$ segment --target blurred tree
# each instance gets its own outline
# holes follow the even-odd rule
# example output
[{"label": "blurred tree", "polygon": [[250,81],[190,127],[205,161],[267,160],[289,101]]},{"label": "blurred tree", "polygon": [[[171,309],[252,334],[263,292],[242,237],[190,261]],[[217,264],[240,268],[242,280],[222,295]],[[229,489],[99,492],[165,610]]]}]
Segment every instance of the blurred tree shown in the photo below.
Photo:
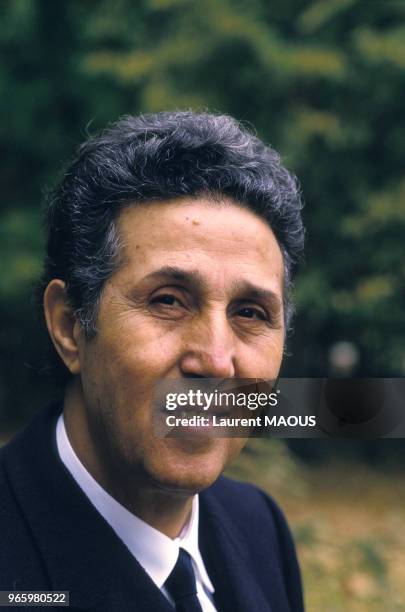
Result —
[{"label": "blurred tree", "polygon": [[4,269],[0,280],[1,312],[4,325],[0,337],[1,358],[0,411],[9,418],[29,412],[45,394],[46,385],[26,363],[35,365],[40,350],[38,328],[28,297],[31,283],[39,273],[43,244],[40,236],[39,205],[42,189],[56,180],[61,166],[84,136],[123,114],[187,107],[223,111],[254,125],[260,136],[281,152],[287,165],[299,175],[306,203],[304,214],[308,232],[306,263],[296,287],[298,307],[297,330],[289,345],[293,354],[285,364],[284,374],[297,376],[326,375],[329,370],[327,356],[334,342],[351,341],[361,354],[357,374],[387,376],[405,373],[405,351],[402,331],[405,327],[405,268],[404,247],[405,212],[403,166],[405,150],[403,101],[405,97],[405,2],[367,2],[360,0],[252,0],[249,4],[241,0],[182,0],[100,1],[4,0],[0,45],[5,60],[0,68],[2,123],[0,127],[0,148],[2,152],[1,256]]}]

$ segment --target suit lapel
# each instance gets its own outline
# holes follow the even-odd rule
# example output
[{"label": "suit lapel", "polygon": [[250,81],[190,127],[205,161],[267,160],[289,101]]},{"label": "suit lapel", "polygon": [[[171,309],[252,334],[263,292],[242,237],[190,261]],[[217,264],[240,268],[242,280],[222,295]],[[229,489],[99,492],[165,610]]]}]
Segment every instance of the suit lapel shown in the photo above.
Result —
[{"label": "suit lapel", "polygon": [[70,604],[72,609],[93,609],[99,612],[108,612],[112,610],[144,612],[168,612],[174,610],[140,565],[106,522],[92,505],[64,467],[57,454],[54,430],[58,413],[49,409],[44,416],[39,416],[24,433],[10,445],[5,458],[10,483],[32,535],[43,563],[44,572],[47,576],[50,589],[70,591]]},{"label": "suit lapel", "polygon": [[271,612],[272,608],[251,570],[251,564],[248,559],[246,550],[238,532],[227,518],[227,512],[208,490],[200,495],[200,521],[199,546],[209,574],[215,588],[215,599],[219,612]]}]

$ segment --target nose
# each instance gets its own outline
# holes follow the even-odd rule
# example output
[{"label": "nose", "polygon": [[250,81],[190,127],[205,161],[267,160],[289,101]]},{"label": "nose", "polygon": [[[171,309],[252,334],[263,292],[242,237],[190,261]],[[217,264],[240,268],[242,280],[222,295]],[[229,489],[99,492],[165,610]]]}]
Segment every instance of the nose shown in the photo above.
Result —
[{"label": "nose", "polygon": [[197,318],[186,330],[179,364],[182,375],[188,377],[225,378],[233,378],[236,374],[235,338],[225,312],[216,311],[205,316]]}]

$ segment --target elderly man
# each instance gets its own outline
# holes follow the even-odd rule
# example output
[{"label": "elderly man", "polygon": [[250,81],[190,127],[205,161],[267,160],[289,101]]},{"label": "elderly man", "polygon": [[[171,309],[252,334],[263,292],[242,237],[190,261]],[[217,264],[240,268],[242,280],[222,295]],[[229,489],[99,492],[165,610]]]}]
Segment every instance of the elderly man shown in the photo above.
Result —
[{"label": "elderly man", "polygon": [[228,480],[220,474],[243,447],[245,439],[200,434],[191,438],[157,436],[153,424],[153,392],[159,382],[193,379],[277,378],[291,314],[291,271],[301,252],[304,239],[296,181],[280,163],[279,155],[229,117],[187,112],[168,112],[122,119],[82,146],[50,201],[48,209],[48,242],[41,293],[47,326],[55,353],[55,372],[63,383],[63,398],[38,414],[31,424],[0,453],[0,589],[14,591],[70,591],[70,608],[82,610],[155,612],[190,611],[297,612],[303,609],[299,572],[290,532],[275,502],[255,487]]}]

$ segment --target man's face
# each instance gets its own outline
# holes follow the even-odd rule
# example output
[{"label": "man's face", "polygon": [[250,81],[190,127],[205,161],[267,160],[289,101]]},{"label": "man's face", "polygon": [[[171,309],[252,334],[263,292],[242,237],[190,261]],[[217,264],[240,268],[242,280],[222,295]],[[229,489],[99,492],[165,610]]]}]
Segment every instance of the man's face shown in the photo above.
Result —
[{"label": "man's face", "polygon": [[193,441],[176,438],[158,438],[153,434],[152,393],[157,382],[190,377],[275,379],[278,374],[283,353],[284,333],[282,297],[283,277],[283,262],[280,248],[269,226],[251,212],[229,201],[219,203],[200,199],[190,199],[130,206],[120,214],[117,224],[123,244],[122,263],[106,284],[101,298],[97,335],[89,341],[80,333],[79,346],[80,372],[80,410],[85,416],[89,447],[102,470],[118,474],[130,474],[133,479],[159,487],[193,492],[210,485],[245,443],[237,438],[200,437]]}]

